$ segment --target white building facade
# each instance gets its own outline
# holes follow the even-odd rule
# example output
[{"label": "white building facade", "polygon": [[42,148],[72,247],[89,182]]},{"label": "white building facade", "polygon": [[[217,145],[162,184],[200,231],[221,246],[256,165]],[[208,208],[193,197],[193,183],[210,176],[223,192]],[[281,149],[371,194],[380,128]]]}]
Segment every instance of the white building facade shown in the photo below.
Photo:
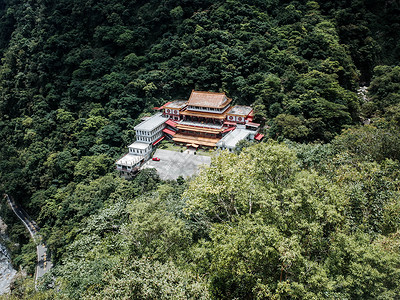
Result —
[{"label": "white building facade", "polygon": [[162,131],[165,127],[165,123],[169,118],[164,117],[159,113],[142,122],[134,128],[136,135],[136,141],[132,144],[128,146],[128,153],[121,158],[116,163],[116,169],[120,172],[121,176],[128,178],[137,172],[142,163],[150,158],[154,146],[164,138],[164,135]]},{"label": "white building facade", "polygon": [[246,129],[242,129],[236,128],[223,137],[216,145],[218,149],[224,150],[226,149],[232,152],[234,151],[238,143],[243,140],[252,140],[254,137],[254,132]]},{"label": "white building facade", "polygon": [[134,127],[136,135],[136,141],[143,143],[152,144],[154,143],[163,136],[162,130],[165,128],[165,123],[168,119],[164,117],[160,113],[153,116],[145,121]]}]

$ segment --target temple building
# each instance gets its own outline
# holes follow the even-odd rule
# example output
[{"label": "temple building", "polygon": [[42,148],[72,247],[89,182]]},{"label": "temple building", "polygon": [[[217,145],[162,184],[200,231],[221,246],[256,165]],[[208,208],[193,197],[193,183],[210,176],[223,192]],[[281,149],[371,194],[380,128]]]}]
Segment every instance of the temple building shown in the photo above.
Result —
[{"label": "temple building", "polygon": [[263,137],[259,132],[260,124],[253,122],[254,111],[250,106],[243,106],[239,105],[231,106],[232,99],[228,98],[224,93],[206,92],[193,90],[188,100],[180,100],[170,101],[155,110],[161,111],[144,121],[134,128],[136,135],[136,141],[128,147],[129,152],[116,162],[116,168],[120,171],[122,176],[129,177],[137,171],[143,162],[149,159],[153,149],[159,142],[165,138],[172,140],[174,143],[197,149],[199,147],[226,149],[233,152],[238,142],[244,139],[260,141]]},{"label": "temple building", "polygon": [[176,100],[172,102],[169,102],[163,105],[164,109],[164,116],[165,116],[173,120],[177,120],[177,121],[181,119],[181,115],[180,113],[186,106],[187,101],[185,100]]},{"label": "temple building", "polygon": [[121,175],[125,177],[129,177],[133,174],[136,173],[143,162],[149,159],[154,146],[164,139],[163,129],[165,128],[165,123],[167,120],[160,112],[142,122],[134,128],[136,135],[136,141],[128,146],[128,153],[121,158],[116,163],[116,169],[119,170]]},{"label": "temple building", "polygon": [[[248,106],[240,106],[242,105],[231,106],[232,99],[228,98],[224,93],[220,93],[197,91],[193,90],[188,101],[178,100],[167,103],[157,110],[162,110],[163,115],[171,120],[170,124],[171,128],[167,128],[169,137],[176,143],[196,148],[200,146],[207,147],[227,148],[217,143],[226,135],[230,134],[236,129],[241,129],[248,133],[246,136],[253,140],[258,133],[260,124],[252,122],[254,114],[253,109]],[[237,135],[237,132],[232,134]]]},{"label": "temple building", "polygon": [[159,113],[155,115],[142,122],[138,125],[134,127],[135,132],[137,141],[143,143],[156,145],[158,143],[164,138],[162,130],[163,130],[165,126],[166,118],[161,115],[163,114]]}]

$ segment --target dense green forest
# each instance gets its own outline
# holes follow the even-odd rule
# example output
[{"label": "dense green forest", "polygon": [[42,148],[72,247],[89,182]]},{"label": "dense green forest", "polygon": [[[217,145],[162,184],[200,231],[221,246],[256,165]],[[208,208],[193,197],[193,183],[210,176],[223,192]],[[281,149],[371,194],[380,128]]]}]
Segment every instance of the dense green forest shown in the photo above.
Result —
[{"label": "dense green forest", "polygon": [[[0,4],[0,192],[12,195],[37,222],[50,249],[55,266],[36,291],[32,276],[36,261],[35,245],[4,202],[0,203],[1,216],[9,226],[10,248],[15,266],[24,268],[29,275],[17,278],[10,297],[32,299],[146,299],[187,298],[210,299],[400,299],[400,104],[400,3],[391,0],[323,1],[245,0],[82,1],[74,0],[5,0]],[[268,137],[258,145],[243,145],[234,153],[222,153],[194,179],[162,182],[153,170],[143,171],[132,181],[119,178],[112,165],[134,138],[133,128],[144,114],[152,113],[152,108],[172,99],[187,99],[192,89],[224,92],[238,104],[252,105]],[[357,95],[359,85],[369,85],[367,97]]]}]

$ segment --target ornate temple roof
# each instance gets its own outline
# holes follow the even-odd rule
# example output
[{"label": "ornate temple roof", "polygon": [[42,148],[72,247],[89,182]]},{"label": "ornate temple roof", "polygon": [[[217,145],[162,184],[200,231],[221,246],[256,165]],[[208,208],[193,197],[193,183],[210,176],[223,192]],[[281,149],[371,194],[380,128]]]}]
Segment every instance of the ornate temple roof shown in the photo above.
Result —
[{"label": "ornate temple roof", "polygon": [[189,99],[187,103],[190,106],[204,107],[217,108],[222,108],[227,106],[227,105],[233,100],[227,97],[226,97],[225,93],[220,93],[201,91],[195,91],[193,89]]}]

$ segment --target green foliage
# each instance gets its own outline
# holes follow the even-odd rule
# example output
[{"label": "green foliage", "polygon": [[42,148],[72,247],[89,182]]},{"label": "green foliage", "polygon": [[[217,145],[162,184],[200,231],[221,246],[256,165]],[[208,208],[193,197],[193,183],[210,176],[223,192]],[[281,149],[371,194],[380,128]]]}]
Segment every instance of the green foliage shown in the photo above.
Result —
[{"label": "green foliage", "polygon": [[191,274],[181,270],[172,263],[163,264],[145,259],[126,259],[122,258],[114,262],[109,260],[99,259],[89,264],[85,263],[77,270],[74,264],[69,264],[64,267],[62,271],[67,281],[61,282],[61,287],[77,285],[82,289],[76,290],[70,288],[61,290],[61,294],[57,294],[57,298],[63,299],[65,297],[72,299],[150,299],[209,299],[208,295],[205,289],[205,285]]},{"label": "green foliage", "polygon": [[14,258],[13,263],[17,265],[20,265],[25,268],[27,272],[31,275],[35,274],[35,263],[37,259],[36,252],[36,246],[35,242],[31,240],[28,244],[23,245],[21,249],[21,254]]},{"label": "green foliage", "polygon": [[[367,299],[399,297],[399,189],[398,182],[400,110],[399,101],[399,67],[395,65],[399,57],[399,5],[391,1],[237,1],[99,1],[92,3],[77,0],[37,1],[5,0],[0,6],[0,190],[14,196],[40,225],[56,266],[46,283],[55,275],[57,294],[43,284],[44,290],[36,293],[30,280],[17,282],[13,297],[37,299],[64,298],[273,298],[350,298]],[[143,170],[133,181],[125,181],[111,173],[114,162],[134,137],[134,128],[141,115],[170,99],[186,99],[192,89],[226,92],[238,104],[253,105],[256,121],[269,126],[268,136],[280,140],[288,139],[305,144],[267,142],[253,146],[243,142],[234,154],[224,153],[214,158],[212,166],[190,181],[161,182],[154,170]],[[33,271],[34,250],[23,227],[3,208],[2,216],[9,224],[9,237],[20,244],[11,246],[15,263]],[[372,126],[348,127],[359,122],[360,102],[355,93],[357,83],[370,82],[369,100],[360,107],[364,116],[372,119]]]},{"label": "green foliage", "polygon": [[81,221],[81,225],[66,249],[61,263],[55,267],[50,276],[56,276],[56,283],[59,288],[56,298],[71,298],[104,299],[125,298],[146,299],[151,298],[174,299],[190,298],[209,299],[204,280],[199,279],[194,273],[184,269],[180,262],[184,263],[187,249],[192,242],[191,237],[184,220],[176,217],[181,209],[175,205],[176,210],[171,211],[174,205],[165,205],[181,193],[175,189],[177,184],[165,184],[159,187],[156,193],[136,198],[131,188],[135,183],[121,180],[119,185],[109,197],[115,200],[115,204],[107,205],[96,213]]},{"label": "green foliage", "polygon": [[[398,217],[397,210],[398,188],[396,167],[389,162],[381,167],[377,164],[361,163],[354,167],[347,162],[336,158],[334,165],[318,169],[329,176],[320,175],[314,171],[300,171],[295,165],[294,152],[282,145],[267,143],[246,149],[238,155],[223,152],[212,165],[189,184],[189,189],[183,194],[187,199],[187,215],[209,228],[209,238],[199,242],[193,253],[195,268],[202,273],[209,273],[210,291],[213,297],[222,299],[243,298],[351,298],[373,299],[381,295],[389,299],[400,293],[397,288],[399,252],[397,247],[393,252],[386,247],[387,243],[398,243],[398,227],[393,227]],[[320,155],[332,160],[334,151],[310,145],[306,150],[322,151],[326,154],[314,154],[317,162]],[[390,241],[382,242],[382,233],[386,233]],[[304,154],[303,147],[297,146]],[[252,156],[247,161],[246,154]],[[314,165],[308,164],[308,169]]]},{"label": "green foliage", "polygon": [[296,153],[301,170],[302,169],[312,169],[317,170],[321,172],[325,171],[336,152],[334,148],[331,144],[318,144],[320,143],[312,144],[302,144],[291,142],[286,139],[285,144],[287,144],[290,149],[294,149]]},{"label": "green foliage", "polygon": [[[119,269],[115,270],[111,282],[111,286],[107,287],[103,293],[104,299],[113,299],[123,297],[142,299],[152,298],[157,299],[209,299],[204,283],[189,273],[180,270],[171,263],[164,264],[156,263],[152,264],[146,261],[141,260],[133,263],[128,261],[126,265],[122,264]],[[135,275],[131,277],[130,271]]]},{"label": "green foliage", "polygon": [[[280,114],[293,115],[304,123],[300,134],[288,134],[299,140],[329,140],[346,124],[356,122],[357,105],[350,90],[355,86],[356,72],[349,56],[341,44],[332,22],[321,14],[316,4],[305,5],[295,2],[283,5],[277,1],[242,2],[234,0],[227,2],[193,1],[184,5],[175,1],[157,2],[101,1],[92,6],[76,1],[62,1],[22,5],[18,2],[6,1],[0,24],[13,26],[3,28],[4,38],[9,38],[2,49],[3,57],[0,72],[0,89],[3,96],[0,101],[1,141],[2,157],[8,157],[2,168],[1,184],[6,186],[9,192],[29,202],[30,196],[39,189],[47,189],[50,185],[65,186],[72,180],[81,180],[89,174],[80,174],[74,179],[71,170],[83,166],[82,157],[107,155],[114,160],[121,152],[122,146],[132,141],[134,121],[142,112],[159,105],[167,99],[186,98],[191,89],[224,90],[240,104],[254,104],[257,118],[264,122]],[[40,209],[32,207],[31,214],[36,217]]]},{"label": "green foliage", "polygon": [[74,172],[74,177],[77,182],[81,182],[87,180],[92,180],[105,175],[105,174],[109,172],[113,162],[111,158],[103,154],[95,156],[85,156],[76,164]]},{"label": "green foliage", "polygon": [[399,229],[399,226],[393,224],[397,219],[396,213],[397,207],[396,203],[399,196],[398,189],[398,183],[396,179],[398,175],[397,167],[399,163],[387,160],[380,164],[368,162],[360,162],[356,160],[352,160],[353,164],[349,164],[349,158],[346,154],[333,159],[334,164],[330,167],[336,181],[346,193],[349,200],[348,223],[352,230],[360,230],[368,233],[372,235],[379,233],[383,233],[387,234],[394,233]]},{"label": "green foliage", "polygon": [[35,282],[33,278],[27,279],[20,275],[17,275],[11,287],[12,291],[12,294],[6,294],[0,295],[0,299],[5,300],[29,299],[42,300],[55,299],[57,293],[53,290],[39,291],[35,288]]},{"label": "green foliage", "polygon": [[[187,200],[187,212],[191,217],[196,219],[209,225],[209,222],[217,221],[224,222],[244,214],[251,214],[259,210],[265,203],[269,185],[275,186],[278,182],[282,185],[291,178],[293,170],[296,168],[294,160],[295,156],[293,152],[281,147],[275,143],[272,142],[267,144],[263,143],[251,148],[247,148],[238,155],[226,153],[213,158],[212,167],[206,171],[189,183],[189,189],[185,191],[184,196]],[[266,160],[259,156],[260,153],[270,153]],[[267,186],[258,184],[263,181]],[[266,166],[264,170],[262,166]]]},{"label": "green foliage", "polygon": [[236,153],[239,153],[244,149],[250,146],[255,144],[256,143],[255,141],[251,141],[244,139],[246,140],[242,140],[237,143],[235,150]]},{"label": "green foliage", "polygon": [[[288,143],[291,147],[271,141],[244,148],[239,154],[224,152],[213,158],[212,165],[186,184],[173,182],[154,185],[152,171],[143,174],[140,180],[128,181],[107,176],[63,190],[59,188],[57,197],[76,208],[78,203],[70,202],[76,197],[81,205],[77,212],[64,217],[57,216],[60,228],[53,226],[53,236],[48,239],[58,261],[50,276],[55,276],[59,289],[56,298],[157,298],[285,298],[354,298],[373,299],[381,296],[388,299],[398,297],[399,255],[398,161],[387,160],[381,163],[364,161],[330,145],[303,145]],[[84,205],[89,198],[92,213],[83,215]],[[150,193],[145,194],[141,186],[149,184]],[[55,236],[64,238],[55,245]]]},{"label": "green foliage", "polygon": [[[399,294],[399,289],[397,283],[399,276],[396,265],[399,258],[398,254],[388,249],[380,239],[371,244],[369,237],[364,234],[356,234],[351,236],[341,233],[332,241],[331,250],[326,261],[327,266],[331,271],[331,275],[335,280],[335,296],[346,297],[354,299],[374,299],[378,298],[385,299],[391,299],[396,298]],[[398,243],[396,241],[391,242]]]},{"label": "green foliage", "polygon": [[380,162],[388,158],[398,160],[400,159],[399,136],[399,132],[398,128],[388,127],[376,127],[371,125],[360,127],[350,128],[344,131],[341,135],[336,137],[333,143],[338,150],[348,152],[360,159],[364,160],[368,159]]},{"label": "green foliage", "polygon": [[270,129],[269,133],[279,137],[300,141],[305,139],[309,133],[309,129],[305,126],[301,119],[293,115],[279,114],[274,120],[274,126]]},{"label": "green foliage", "polygon": [[382,112],[387,108],[392,107],[400,103],[400,66],[378,66],[374,68],[374,74],[369,91],[369,93],[371,100],[377,107]]},{"label": "green foliage", "polygon": [[178,219],[172,214],[166,213],[165,203],[156,198],[146,198],[129,206],[128,211],[130,215],[130,223],[125,226],[122,230],[128,238],[126,242],[130,252],[134,253],[137,257],[148,257],[163,262],[171,258],[176,258],[180,251],[186,248],[191,240],[191,234],[186,230],[184,221]]}]

